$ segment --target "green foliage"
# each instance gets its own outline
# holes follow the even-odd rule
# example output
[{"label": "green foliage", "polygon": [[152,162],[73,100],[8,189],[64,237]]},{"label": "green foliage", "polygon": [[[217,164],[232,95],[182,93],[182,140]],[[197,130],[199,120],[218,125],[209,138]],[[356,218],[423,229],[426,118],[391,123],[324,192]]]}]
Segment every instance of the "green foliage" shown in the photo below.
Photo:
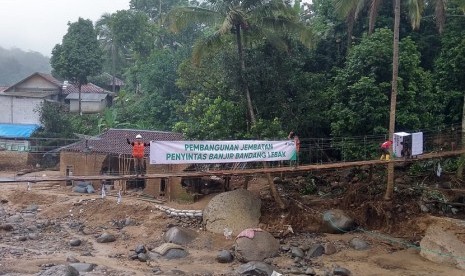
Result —
[{"label": "green foliage", "polygon": [[89,76],[93,76],[98,74],[101,72],[102,64],[102,53],[97,40],[97,36],[91,21],[80,18],[77,22],[68,24],[69,26],[68,31],[64,36],[61,44],[57,44],[54,48],[52,52],[51,64],[53,69],[54,74],[60,77],[78,85],[86,84]]},{"label": "green foliage", "polygon": [[245,122],[241,118],[244,111],[239,108],[236,103],[223,99],[220,95],[215,98],[211,98],[202,93],[191,93],[187,102],[180,112],[186,116],[180,116],[185,119],[181,120],[174,125],[174,130],[184,133],[188,139],[206,139],[210,140],[233,139],[237,139],[244,135],[246,129]]},{"label": "green foliage", "polygon": [[[364,37],[360,44],[353,47],[349,55],[344,69],[339,71],[335,79],[336,84],[332,93],[333,105],[329,113],[332,119],[331,128],[334,136],[383,134],[387,132],[390,98],[390,79],[392,48],[391,49],[392,31],[385,29],[380,29],[370,36]],[[398,104],[396,120],[398,129],[411,130],[430,127],[442,121],[438,111],[442,108],[439,103],[440,97],[433,91],[432,76],[421,68],[419,54],[413,41],[408,38],[401,40],[399,81],[397,102]]]},{"label": "green foliage", "polygon": [[316,183],[314,178],[311,178],[307,177],[304,185],[300,190],[300,194],[305,195],[315,194],[318,190]]}]

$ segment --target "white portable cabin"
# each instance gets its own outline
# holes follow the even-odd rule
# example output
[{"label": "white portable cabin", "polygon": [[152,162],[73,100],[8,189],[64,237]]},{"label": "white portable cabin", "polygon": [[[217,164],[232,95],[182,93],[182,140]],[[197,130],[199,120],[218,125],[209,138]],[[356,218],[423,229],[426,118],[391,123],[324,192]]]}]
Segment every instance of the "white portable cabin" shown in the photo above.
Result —
[{"label": "white portable cabin", "polygon": [[402,132],[394,133],[393,142],[393,151],[394,157],[410,157],[418,155],[423,154],[423,132],[411,133]]}]

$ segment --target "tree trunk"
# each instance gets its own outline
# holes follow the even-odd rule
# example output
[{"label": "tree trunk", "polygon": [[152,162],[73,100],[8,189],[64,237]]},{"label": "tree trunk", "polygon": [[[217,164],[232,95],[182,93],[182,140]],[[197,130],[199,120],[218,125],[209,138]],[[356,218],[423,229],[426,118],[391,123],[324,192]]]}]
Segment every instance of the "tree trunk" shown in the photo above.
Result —
[{"label": "tree trunk", "polygon": [[116,79],[115,75],[116,67],[115,62],[116,64],[116,49],[115,45],[112,45],[112,91],[114,94],[115,90],[115,83]]},{"label": "tree trunk", "polygon": [[[395,0],[395,6],[394,10],[395,16],[394,26],[393,47],[392,75],[392,86],[390,107],[389,126],[389,140],[392,141],[395,128],[396,101],[397,95],[398,78],[399,48],[399,38],[400,16],[400,0]],[[387,168],[387,186],[386,191],[384,197],[385,200],[391,200],[393,194],[394,186],[394,162],[389,161]]]},{"label": "tree trunk", "polygon": [[[287,209],[287,207],[285,203],[282,200],[278,192],[275,184],[272,178],[270,173],[266,173],[267,180],[270,187],[271,193],[275,201],[278,205],[281,210],[283,210]],[[268,166],[266,162],[263,162],[263,165],[265,169],[269,167]]]},{"label": "tree trunk", "polygon": [[256,121],[255,113],[254,112],[252,102],[248,85],[247,81],[244,75],[245,69],[245,63],[242,44],[241,33],[241,28],[239,24],[235,25],[236,31],[236,41],[238,49],[238,54],[240,65],[240,84],[246,97],[248,113],[249,113],[250,125],[250,126],[255,125]]},{"label": "tree trunk", "polygon": [[81,103],[82,103],[81,96],[81,89],[82,85],[79,81],[78,86],[78,110],[80,115],[82,116],[82,112]]},{"label": "tree trunk", "polygon": [[[462,120],[461,139],[461,147],[463,148],[465,144],[465,92],[464,95],[464,99],[462,111]],[[463,179],[463,172],[464,168],[465,154],[462,154],[460,158],[458,166],[456,175],[458,179]]]}]

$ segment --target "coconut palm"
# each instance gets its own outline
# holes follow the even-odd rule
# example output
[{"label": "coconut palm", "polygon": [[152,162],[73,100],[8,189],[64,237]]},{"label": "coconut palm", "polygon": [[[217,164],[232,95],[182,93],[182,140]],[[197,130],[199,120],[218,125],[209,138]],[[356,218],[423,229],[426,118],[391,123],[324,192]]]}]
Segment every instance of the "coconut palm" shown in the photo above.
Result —
[{"label": "coconut palm", "polygon": [[113,18],[113,14],[105,13],[101,17],[96,23],[96,29],[98,36],[99,41],[101,46],[106,54],[108,55],[111,60],[111,73],[113,77],[112,84],[112,92],[115,92],[116,65],[118,61],[121,64],[124,60],[124,47],[118,42],[112,22]]},{"label": "coconut palm", "polygon": [[[208,8],[196,7],[181,7],[173,9],[167,16],[167,23],[171,30],[176,32],[192,24],[212,25],[215,29],[212,34],[196,42],[193,51],[193,59],[195,63],[199,63],[204,53],[215,51],[227,46],[227,37],[233,36],[237,47],[239,66],[239,76],[241,88],[246,98],[249,122],[251,126],[256,125],[256,118],[248,84],[244,74],[246,68],[244,56],[244,40],[247,39],[248,45],[253,45],[254,40],[262,43],[264,39],[282,50],[287,48],[281,35],[299,34],[299,39],[308,46],[311,38],[311,31],[299,22],[299,15],[297,10],[286,4],[281,0],[209,0],[212,6]],[[279,196],[276,188],[269,174],[266,175],[273,197],[282,210],[287,207]]]},{"label": "coconut palm", "polygon": [[308,46],[311,40],[311,31],[299,22],[299,15],[297,11],[290,6],[278,0],[210,0],[211,8],[193,7],[181,7],[173,9],[167,16],[167,23],[172,31],[177,32],[191,24],[200,24],[212,26],[216,28],[214,32],[196,43],[193,50],[193,59],[195,63],[199,63],[204,53],[221,49],[227,45],[226,37],[230,36],[234,36],[236,46],[238,52],[239,72],[238,72],[242,91],[246,98],[248,115],[251,125],[255,125],[256,118],[248,85],[244,73],[246,67],[244,57],[244,40],[251,44],[255,41],[263,41],[265,38],[269,42],[282,49],[286,49],[286,45],[280,35],[298,34],[300,40]]}]

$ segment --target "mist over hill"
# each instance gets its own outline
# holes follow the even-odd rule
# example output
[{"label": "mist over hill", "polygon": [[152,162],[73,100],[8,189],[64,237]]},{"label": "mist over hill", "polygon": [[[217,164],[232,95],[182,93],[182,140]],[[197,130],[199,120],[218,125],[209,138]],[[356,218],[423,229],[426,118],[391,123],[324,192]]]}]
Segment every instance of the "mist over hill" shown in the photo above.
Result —
[{"label": "mist over hill", "polygon": [[17,48],[7,49],[0,47],[0,86],[6,86],[11,85],[17,82],[31,74],[35,72],[50,73],[51,69],[49,58],[45,56],[38,52],[34,52],[30,51],[27,52]]}]

